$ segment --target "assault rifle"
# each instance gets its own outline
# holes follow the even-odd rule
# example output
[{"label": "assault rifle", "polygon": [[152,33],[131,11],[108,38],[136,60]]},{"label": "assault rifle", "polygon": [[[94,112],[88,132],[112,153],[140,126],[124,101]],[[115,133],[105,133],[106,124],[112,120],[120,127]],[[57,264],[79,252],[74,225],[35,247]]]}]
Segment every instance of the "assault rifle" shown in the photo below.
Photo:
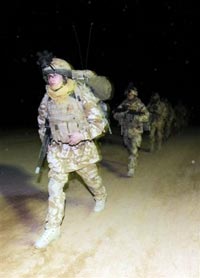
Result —
[{"label": "assault rifle", "polygon": [[128,129],[127,129],[130,124],[131,126],[132,121],[133,121],[135,116],[142,116],[144,113],[141,111],[136,111],[127,109],[127,106],[125,105],[121,107],[119,107],[115,110],[113,111],[114,115],[115,113],[119,113],[120,116],[119,116],[117,120],[118,120],[121,127],[121,135],[127,133]]},{"label": "assault rifle", "polygon": [[129,121],[133,119],[135,115],[136,116],[140,116],[144,114],[144,113],[140,111],[136,111],[127,109],[127,107],[125,106],[121,107],[120,107],[113,111],[113,113],[123,113],[123,117],[129,120]]},{"label": "assault rifle", "polygon": [[125,124],[126,125],[132,124],[131,123],[133,120],[135,116],[139,116],[143,115],[143,113],[139,111],[135,111],[129,110],[124,113],[123,114],[123,120]]},{"label": "assault rifle", "polygon": [[47,119],[46,118],[45,125],[45,132],[44,137],[42,143],[42,145],[40,149],[38,161],[37,166],[35,170],[35,174],[39,175],[38,176],[37,181],[39,181],[41,176],[41,170],[44,165],[44,164],[46,157],[48,149],[48,146],[50,142],[51,138],[51,132],[49,124],[49,120]]}]

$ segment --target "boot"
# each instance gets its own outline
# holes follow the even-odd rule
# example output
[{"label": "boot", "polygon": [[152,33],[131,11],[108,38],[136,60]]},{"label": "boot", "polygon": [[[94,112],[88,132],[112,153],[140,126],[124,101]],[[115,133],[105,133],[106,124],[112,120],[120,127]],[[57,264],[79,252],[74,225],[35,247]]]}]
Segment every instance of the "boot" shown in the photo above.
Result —
[{"label": "boot", "polygon": [[35,248],[39,249],[46,248],[52,241],[57,239],[60,235],[60,227],[55,227],[57,228],[50,228],[46,229],[40,238],[36,241],[34,247],[35,245]]},{"label": "boot", "polygon": [[134,174],[135,170],[133,169],[129,169],[127,175],[128,177],[132,177]]},{"label": "boot", "polygon": [[96,200],[95,206],[94,209],[95,212],[99,212],[103,210],[104,210],[105,207],[106,199],[102,199],[104,200]]}]

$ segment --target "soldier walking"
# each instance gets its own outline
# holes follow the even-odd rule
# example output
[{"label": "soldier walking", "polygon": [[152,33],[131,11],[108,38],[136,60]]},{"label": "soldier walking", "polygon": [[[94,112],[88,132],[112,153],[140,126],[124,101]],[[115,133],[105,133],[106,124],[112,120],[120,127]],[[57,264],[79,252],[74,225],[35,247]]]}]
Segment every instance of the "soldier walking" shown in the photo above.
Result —
[{"label": "soldier walking", "polygon": [[150,113],[150,135],[149,133],[150,141],[150,150],[152,153],[156,149],[160,150],[161,149],[164,137],[164,130],[165,122],[167,115],[167,108],[164,102],[160,100],[160,97],[158,93],[153,93],[150,100],[149,105],[148,103],[147,108]]},{"label": "soldier walking", "polygon": [[47,83],[46,87],[46,91],[38,109],[38,115],[39,135],[42,142],[46,129],[45,123],[48,118],[51,134],[51,140],[48,147],[47,159],[49,168],[48,178],[49,176],[48,191],[49,195],[48,202],[48,209],[46,217],[44,231],[40,238],[35,242],[35,247],[39,249],[44,248],[49,245],[52,241],[58,238],[60,234],[61,226],[64,217],[65,201],[66,197],[63,189],[68,180],[69,174],[74,171],[81,176],[88,187],[95,201],[94,211],[99,212],[104,209],[107,195],[105,186],[103,185],[96,163],[101,159],[96,145],[94,139],[104,134],[106,127],[106,123],[103,118],[102,111],[100,111],[98,104],[99,99],[95,97],[91,90],[87,85],[72,78],[72,68],[70,64],[62,59],[47,56],[46,60],[41,57],[40,61],[42,68],[43,77]]},{"label": "soldier walking", "polygon": [[137,165],[138,157],[138,150],[141,145],[142,141],[143,127],[143,123],[148,121],[149,117],[149,113],[143,102],[138,98],[138,93],[137,89],[133,85],[133,83],[129,83],[128,87],[125,92],[126,99],[113,111],[113,115],[114,119],[118,121],[121,128],[121,134],[123,137],[123,141],[128,151],[129,155],[128,169],[127,176],[132,177],[134,174]]}]

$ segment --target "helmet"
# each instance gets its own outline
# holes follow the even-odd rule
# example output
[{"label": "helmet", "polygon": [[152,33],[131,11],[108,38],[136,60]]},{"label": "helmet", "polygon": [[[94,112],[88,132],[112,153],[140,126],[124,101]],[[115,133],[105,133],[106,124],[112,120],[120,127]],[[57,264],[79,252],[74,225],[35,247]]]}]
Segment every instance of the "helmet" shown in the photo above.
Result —
[{"label": "helmet", "polygon": [[158,93],[156,91],[154,94],[153,92],[151,99],[154,100],[160,100],[160,97]]},{"label": "helmet", "polygon": [[53,58],[51,62],[48,66],[44,67],[42,71],[44,76],[47,76],[48,74],[55,73],[62,75],[66,77],[72,77],[72,66],[66,61],[62,59],[58,58]]},{"label": "helmet", "polygon": [[128,85],[128,86],[125,92],[125,95],[127,95],[131,92],[133,95],[138,96],[138,92],[136,87],[134,86],[133,82],[130,82]]},{"label": "helmet", "polygon": [[128,89],[130,90],[126,93],[129,94],[130,94],[130,93],[134,95],[134,96],[138,96],[138,92],[136,88],[131,88],[133,89]]}]

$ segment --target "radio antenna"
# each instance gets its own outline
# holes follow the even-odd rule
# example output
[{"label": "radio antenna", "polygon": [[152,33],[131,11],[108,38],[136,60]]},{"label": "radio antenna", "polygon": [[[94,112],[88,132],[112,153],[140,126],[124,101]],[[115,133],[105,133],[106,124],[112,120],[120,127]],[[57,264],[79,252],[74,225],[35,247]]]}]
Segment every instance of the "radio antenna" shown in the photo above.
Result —
[{"label": "radio antenna", "polygon": [[92,28],[94,24],[95,23],[91,22],[90,27],[88,41],[88,43],[86,55],[86,70],[87,68],[88,63],[89,49],[90,45],[91,37]]},{"label": "radio antenna", "polygon": [[79,54],[81,65],[82,69],[84,69],[83,64],[82,56],[80,44],[76,30],[75,25],[72,25],[75,35],[76,40],[77,42]]}]

